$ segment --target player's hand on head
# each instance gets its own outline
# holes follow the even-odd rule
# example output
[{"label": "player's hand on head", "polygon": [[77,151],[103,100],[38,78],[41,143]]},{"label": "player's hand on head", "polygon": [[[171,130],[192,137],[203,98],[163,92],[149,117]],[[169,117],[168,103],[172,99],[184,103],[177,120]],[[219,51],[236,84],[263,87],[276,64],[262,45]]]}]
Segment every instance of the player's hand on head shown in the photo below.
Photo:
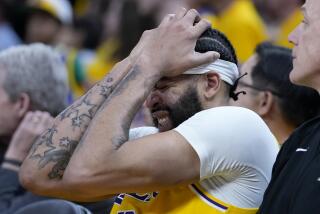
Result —
[{"label": "player's hand on head", "polygon": [[210,27],[210,23],[206,19],[201,19],[199,14],[195,9],[188,10],[181,8],[174,14],[167,14],[157,28],[147,32],[148,35],[141,39],[139,43],[142,42],[142,48],[140,53],[143,60],[152,67],[154,72],[158,72],[163,76],[167,76],[167,77],[179,75],[188,69],[204,64],[209,63],[219,58],[219,54],[216,52],[199,53],[195,52],[195,48],[196,42],[202,33]]}]

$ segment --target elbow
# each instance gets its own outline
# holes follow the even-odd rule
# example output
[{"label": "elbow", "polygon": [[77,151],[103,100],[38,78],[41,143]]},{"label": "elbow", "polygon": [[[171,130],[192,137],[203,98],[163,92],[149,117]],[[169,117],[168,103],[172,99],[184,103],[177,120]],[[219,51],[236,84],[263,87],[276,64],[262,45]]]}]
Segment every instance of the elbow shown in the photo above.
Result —
[{"label": "elbow", "polygon": [[33,173],[27,171],[26,169],[22,167],[19,172],[19,179],[21,186],[22,186],[26,189],[32,192],[34,192],[36,185],[35,185],[36,180],[37,180],[33,174]]},{"label": "elbow", "polygon": [[20,183],[24,188],[37,195],[52,197],[59,198],[72,201],[85,202],[91,202],[87,194],[86,196],[86,192],[81,186],[81,179],[79,180],[75,175],[69,176],[63,176],[63,178],[59,180],[41,179],[40,176],[34,175],[23,170],[20,170],[19,177]]},{"label": "elbow", "polygon": [[87,170],[68,170],[64,173],[62,181],[66,191],[72,193],[72,195],[70,195],[70,199],[74,201],[87,202],[91,202],[93,198],[97,197],[96,193],[91,191],[93,189],[90,185],[92,178],[91,174],[88,173],[90,172],[84,172]]},{"label": "elbow", "polygon": [[59,195],[59,190],[63,189],[60,182],[56,180],[50,180],[44,172],[39,172],[39,170],[38,169],[30,168],[30,167],[23,164],[19,172],[19,181],[21,186],[22,186],[29,191],[37,195],[53,197],[58,197]]},{"label": "elbow", "polygon": [[72,169],[67,169],[64,174],[62,180],[65,187],[65,191],[72,193],[69,199],[74,201],[83,202],[93,202],[108,199],[115,196],[117,194],[109,191],[110,189],[106,187],[106,188],[101,188],[102,184],[105,187],[105,183],[109,183],[103,179],[97,174],[91,170],[83,168],[79,169],[74,168]]},{"label": "elbow", "polygon": [[22,187],[33,193],[38,195],[49,196],[50,192],[48,188],[49,188],[49,185],[44,184],[44,181],[41,181],[41,176],[38,176],[30,171],[25,169],[22,167],[19,172],[19,181]]}]

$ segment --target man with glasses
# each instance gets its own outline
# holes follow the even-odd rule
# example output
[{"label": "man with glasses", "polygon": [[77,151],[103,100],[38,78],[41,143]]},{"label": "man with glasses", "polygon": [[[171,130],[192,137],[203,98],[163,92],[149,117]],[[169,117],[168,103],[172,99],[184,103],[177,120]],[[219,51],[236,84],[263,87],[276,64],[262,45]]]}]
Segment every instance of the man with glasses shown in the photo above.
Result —
[{"label": "man with glasses", "polygon": [[256,47],[256,53],[242,66],[241,73],[248,74],[238,82],[238,90],[245,91],[245,95],[240,96],[238,101],[231,103],[234,105],[246,107],[254,111],[261,116],[274,134],[280,144],[283,144],[296,127],[300,125],[304,122],[318,115],[320,104],[320,96],[315,90],[307,87],[294,85],[289,81],[289,74],[293,66],[291,52],[289,49],[273,45],[269,43],[264,43]]}]

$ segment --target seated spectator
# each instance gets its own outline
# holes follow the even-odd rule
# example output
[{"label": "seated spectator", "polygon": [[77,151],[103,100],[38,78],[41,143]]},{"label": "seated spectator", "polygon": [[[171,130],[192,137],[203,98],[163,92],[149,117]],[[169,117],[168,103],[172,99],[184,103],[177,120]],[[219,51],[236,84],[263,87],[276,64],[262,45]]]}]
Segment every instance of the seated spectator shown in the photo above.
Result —
[{"label": "seated spectator", "polygon": [[29,16],[26,25],[25,42],[30,43],[39,42],[47,44],[54,45],[60,30],[63,25],[67,25],[72,23],[72,16],[73,12],[69,1],[65,0],[28,0],[29,12]]},{"label": "seated spectator", "polygon": [[67,74],[63,63],[59,55],[50,48],[40,44],[14,47],[1,52],[0,55],[0,104],[1,108],[0,115],[0,138],[2,149],[0,156],[0,161],[2,165],[0,169],[0,212],[12,212],[18,208],[34,201],[40,200],[40,198],[24,191],[19,184],[17,173],[19,170],[19,166],[26,156],[33,142],[47,127],[51,125],[52,120],[51,116],[55,116],[67,106],[67,97],[68,93],[67,78]]},{"label": "seated spectator", "polygon": [[[14,47],[0,52],[0,144],[1,148],[0,155],[0,163],[2,164],[0,168],[0,213],[12,213],[25,205],[45,199],[24,190],[21,186],[18,178],[18,174],[21,163],[27,155],[35,139],[47,128],[51,126],[52,118],[64,109],[67,105],[68,85],[67,75],[65,67],[60,55],[48,47],[40,44],[34,44],[34,45]],[[105,211],[107,205],[103,205]],[[92,206],[93,211],[96,207]]]},{"label": "seated spectator", "polygon": [[238,89],[246,92],[246,94],[239,97],[239,100],[232,103],[235,105],[246,107],[258,113],[264,120],[276,137],[279,143],[282,144],[296,128],[303,123],[319,114],[320,106],[320,97],[316,90],[307,87],[299,86],[292,84],[289,79],[289,74],[292,69],[292,52],[288,49],[272,45],[268,43],[260,44],[256,49],[256,52],[248,61],[243,64],[241,71],[242,74],[246,73],[249,74],[239,81]]}]

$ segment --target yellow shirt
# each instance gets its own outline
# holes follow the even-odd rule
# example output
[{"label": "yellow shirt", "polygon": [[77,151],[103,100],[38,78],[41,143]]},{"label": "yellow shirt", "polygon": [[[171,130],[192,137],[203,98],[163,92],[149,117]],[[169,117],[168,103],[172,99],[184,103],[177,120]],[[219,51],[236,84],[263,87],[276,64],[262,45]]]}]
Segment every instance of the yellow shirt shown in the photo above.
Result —
[{"label": "yellow shirt", "polygon": [[160,192],[161,193],[156,192],[144,194],[121,194],[116,198],[111,214],[125,214],[152,213],[185,214],[201,214],[205,213],[218,214],[222,213],[227,214],[255,214],[258,209],[249,208],[247,209],[235,207],[215,198],[208,193],[198,184],[193,184],[186,187],[178,187],[171,190]]},{"label": "yellow shirt", "polygon": [[285,20],[284,20],[280,26],[280,31],[277,39],[275,43],[278,45],[290,48],[293,48],[293,44],[289,43],[288,36],[303,19],[303,16],[301,11],[299,10],[301,9],[297,9]]},{"label": "yellow shirt", "polygon": [[212,15],[206,17],[211,23],[213,28],[217,29],[221,31],[226,35],[233,45],[235,49],[240,62],[244,62],[253,54],[255,49],[258,44],[268,39],[267,33],[263,22],[255,8],[251,0],[235,0],[233,4],[223,12],[217,16]]},{"label": "yellow shirt", "polygon": [[104,78],[113,67],[116,63],[116,61],[113,57],[113,55],[117,49],[119,45],[118,46],[118,41],[115,39],[110,39],[104,43],[98,50],[97,52],[97,56],[93,61],[93,62],[88,65],[87,70],[87,81],[92,84],[94,84]]}]

